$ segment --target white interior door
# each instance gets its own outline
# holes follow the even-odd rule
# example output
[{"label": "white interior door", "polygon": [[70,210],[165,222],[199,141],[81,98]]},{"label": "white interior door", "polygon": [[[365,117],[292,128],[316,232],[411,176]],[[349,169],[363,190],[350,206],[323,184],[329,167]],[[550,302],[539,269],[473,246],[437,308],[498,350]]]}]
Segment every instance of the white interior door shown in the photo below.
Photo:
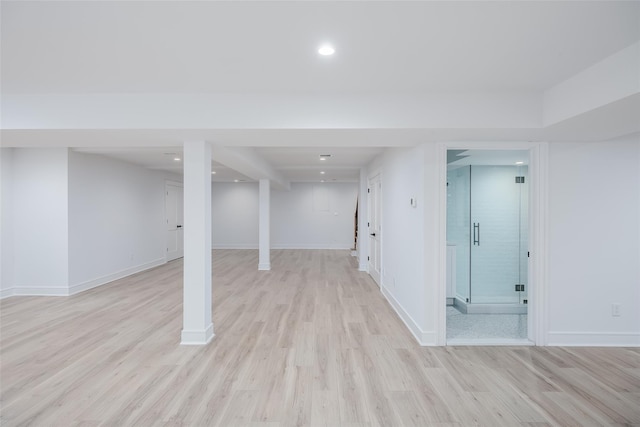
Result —
[{"label": "white interior door", "polygon": [[369,180],[368,193],[368,198],[369,204],[368,208],[369,218],[368,224],[369,242],[369,273],[378,284],[381,285],[380,275],[381,267],[381,239],[380,212],[381,206],[380,202],[381,196],[381,184],[379,174]]},{"label": "white interior door", "polygon": [[166,260],[169,261],[182,257],[184,252],[183,235],[183,189],[182,185],[167,182],[166,187],[165,202],[166,224],[167,224],[166,239],[167,243]]}]

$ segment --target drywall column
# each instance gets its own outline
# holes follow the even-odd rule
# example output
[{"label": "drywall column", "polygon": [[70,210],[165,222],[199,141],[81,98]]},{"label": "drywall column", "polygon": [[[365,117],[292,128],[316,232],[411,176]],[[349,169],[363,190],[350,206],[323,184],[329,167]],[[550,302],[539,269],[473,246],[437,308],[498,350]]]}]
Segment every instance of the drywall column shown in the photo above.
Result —
[{"label": "drywall column", "polygon": [[270,263],[270,181],[267,179],[260,179],[259,184],[259,261],[258,270],[271,270]]},{"label": "drywall column", "polygon": [[183,328],[181,336],[181,344],[190,345],[203,345],[208,343],[214,336],[212,320],[212,290],[211,279],[212,275],[211,258],[211,147],[207,141],[190,141],[184,143],[184,273],[183,296]]},{"label": "drywall column", "polygon": [[358,236],[357,247],[360,271],[368,271],[368,229],[367,225],[368,209],[367,188],[368,190],[367,170],[364,168],[360,168],[360,175],[358,197]]}]

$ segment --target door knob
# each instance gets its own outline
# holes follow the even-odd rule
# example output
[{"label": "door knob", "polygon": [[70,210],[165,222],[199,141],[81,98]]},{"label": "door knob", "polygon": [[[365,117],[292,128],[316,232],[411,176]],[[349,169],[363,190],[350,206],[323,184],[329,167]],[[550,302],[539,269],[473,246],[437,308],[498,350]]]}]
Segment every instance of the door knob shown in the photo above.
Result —
[{"label": "door knob", "polygon": [[182,225],[177,225],[177,228],[182,228]]},{"label": "door knob", "polygon": [[370,233],[370,237],[371,236],[375,237],[376,235],[376,233]]}]

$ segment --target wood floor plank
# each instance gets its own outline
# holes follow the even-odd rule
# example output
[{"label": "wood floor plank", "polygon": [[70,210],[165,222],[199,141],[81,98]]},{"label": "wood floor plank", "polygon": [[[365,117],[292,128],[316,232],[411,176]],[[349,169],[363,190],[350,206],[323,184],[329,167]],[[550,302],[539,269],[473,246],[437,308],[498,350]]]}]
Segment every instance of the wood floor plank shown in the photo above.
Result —
[{"label": "wood floor plank", "polygon": [[257,271],[258,253],[254,250],[213,250],[213,319],[216,336],[210,345],[199,347],[179,345],[182,325],[182,263],[181,259],[70,297],[13,297],[0,301],[0,425],[5,426],[251,426],[255,427],[314,426],[370,427],[379,426],[461,426],[474,425],[543,426],[640,425],[640,348],[440,347],[420,347],[368,275],[358,270],[357,260],[344,250],[272,250],[272,271]]}]

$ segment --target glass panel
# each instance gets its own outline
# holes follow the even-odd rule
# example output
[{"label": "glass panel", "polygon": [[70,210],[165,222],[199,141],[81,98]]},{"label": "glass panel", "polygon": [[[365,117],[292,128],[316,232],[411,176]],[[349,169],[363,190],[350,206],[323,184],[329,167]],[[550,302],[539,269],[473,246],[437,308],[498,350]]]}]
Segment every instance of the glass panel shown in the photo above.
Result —
[{"label": "glass panel", "polygon": [[520,195],[521,184],[516,184],[517,166],[471,166],[471,303],[520,303],[520,292],[516,292],[515,285],[520,283]]},{"label": "glass panel", "polygon": [[455,297],[464,302],[468,302],[470,297],[469,255],[470,235],[470,166],[463,166],[448,170],[447,175],[447,242],[449,247],[454,247],[456,252],[455,283]]},{"label": "glass panel", "polygon": [[518,166],[518,176],[525,176],[525,182],[520,186],[520,244],[519,251],[520,255],[519,278],[519,283],[524,284],[524,291],[520,293],[520,303],[524,303],[524,300],[528,300],[528,289],[529,285],[528,280],[528,263],[529,259],[528,254],[529,249],[528,240],[528,228],[529,224],[528,219],[529,195],[529,185],[528,166]]}]

